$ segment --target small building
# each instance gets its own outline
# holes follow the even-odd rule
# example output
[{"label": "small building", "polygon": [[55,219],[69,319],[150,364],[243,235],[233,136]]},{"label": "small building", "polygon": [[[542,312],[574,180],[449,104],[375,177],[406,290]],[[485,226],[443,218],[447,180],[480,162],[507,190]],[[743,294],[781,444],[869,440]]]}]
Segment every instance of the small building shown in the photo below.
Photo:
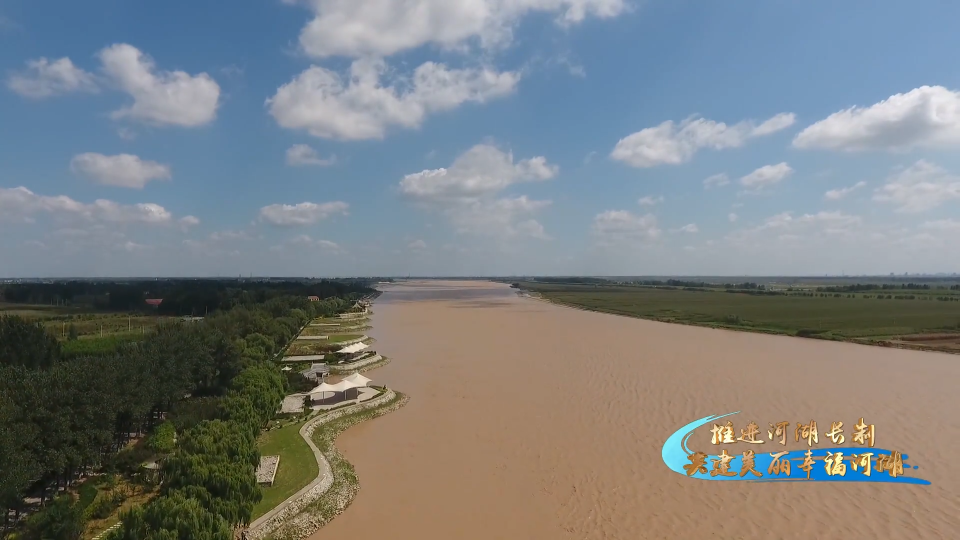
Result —
[{"label": "small building", "polygon": [[154,307],[158,307],[163,301],[163,300],[164,299],[161,298],[157,299],[146,299],[145,302],[149,305]]},{"label": "small building", "polygon": [[306,378],[319,382],[329,375],[330,369],[328,365],[324,363],[314,363],[307,369],[300,372]]},{"label": "small building", "polygon": [[307,296],[308,300],[312,302],[316,302],[320,300],[321,299],[317,296]]}]

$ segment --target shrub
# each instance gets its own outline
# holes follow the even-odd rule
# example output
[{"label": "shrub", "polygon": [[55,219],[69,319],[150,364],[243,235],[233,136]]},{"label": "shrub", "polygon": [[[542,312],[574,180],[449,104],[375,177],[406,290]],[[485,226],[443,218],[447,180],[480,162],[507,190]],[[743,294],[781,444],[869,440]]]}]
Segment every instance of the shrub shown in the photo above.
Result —
[{"label": "shrub", "polygon": [[147,442],[147,446],[152,450],[159,453],[169,453],[173,451],[175,447],[176,431],[173,423],[169,421],[165,421],[157,426]]}]

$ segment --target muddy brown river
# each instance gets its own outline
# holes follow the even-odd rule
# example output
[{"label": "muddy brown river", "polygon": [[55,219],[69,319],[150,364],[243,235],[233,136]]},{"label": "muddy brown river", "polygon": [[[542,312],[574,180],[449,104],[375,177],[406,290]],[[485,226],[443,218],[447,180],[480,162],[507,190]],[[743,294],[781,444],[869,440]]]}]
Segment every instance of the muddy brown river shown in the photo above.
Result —
[{"label": "muddy brown river", "polygon": [[[412,397],[403,409],[347,430],[336,444],[355,467],[362,486],[348,510],[310,538],[318,540],[670,539],[956,539],[960,531],[960,356],[919,352],[665,324],[576,310],[521,297],[504,285],[482,282],[411,282],[385,286],[374,307],[373,331],[377,350],[393,358],[391,365],[365,374]],[[768,423],[786,420],[796,423],[818,420],[821,447],[832,420],[852,426],[861,416],[876,426],[877,447],[903,451],[919,469],[909,473],[932,481],[928,486],[872,483],[780,482],[769,483],[715,482],[692,479],[668,470],[661,458],[663,443],[675,431],[698,418],[736,411],[736,428],[754,419],[765,435]],[[690,448],[712,453],[709,430],[701,428],[689,441]],[[786,449],[801,448],[791,440]]]}]

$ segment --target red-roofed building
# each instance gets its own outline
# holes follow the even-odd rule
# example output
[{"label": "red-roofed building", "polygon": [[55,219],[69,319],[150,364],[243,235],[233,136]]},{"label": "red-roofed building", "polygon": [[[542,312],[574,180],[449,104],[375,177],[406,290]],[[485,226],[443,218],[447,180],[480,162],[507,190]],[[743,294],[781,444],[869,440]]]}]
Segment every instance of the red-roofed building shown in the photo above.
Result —
[{"label": "red-roofed building", "polygon": [[146,299],[146,303],[149,305],[156,307],[158,306],[162,303],[163,299],[159,299]]},{"label": "red-roofed building", "polygon": [[308,296],[308,300],[314,302],[318,301],[321,299],[317,296]]}]

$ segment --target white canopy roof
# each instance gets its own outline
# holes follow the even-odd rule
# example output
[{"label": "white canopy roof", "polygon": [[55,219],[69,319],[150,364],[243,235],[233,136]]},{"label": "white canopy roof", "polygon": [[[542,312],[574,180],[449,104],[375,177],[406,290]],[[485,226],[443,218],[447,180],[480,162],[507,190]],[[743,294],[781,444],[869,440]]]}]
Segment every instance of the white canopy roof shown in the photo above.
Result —
[{"label": "white canopy roof", "polygon": [[348,381],[358,386],[362,387],[367,385],[372,380],[358,373],[353,374],[344,378],[343,381]]},{"label": "white canopy roof", "polygon": [[329,384],[324,382],[319,385],[310,391],[311,396],[315,394],[326,392],[339,391],[343,390],[337,390],[334,385]]},{"label": "white canopy roof", "polygon": [[347,346],[336,352],[340,353],[354,353],[367,348],[369,346],[362,342],[358,342]]},{"label": "white canopy roof", "polygon": [[359,385],[347,380],[340,380],[342,381],[330,386],[338,392],[343,392],[349,389],[355,388],[361,385]]}]

